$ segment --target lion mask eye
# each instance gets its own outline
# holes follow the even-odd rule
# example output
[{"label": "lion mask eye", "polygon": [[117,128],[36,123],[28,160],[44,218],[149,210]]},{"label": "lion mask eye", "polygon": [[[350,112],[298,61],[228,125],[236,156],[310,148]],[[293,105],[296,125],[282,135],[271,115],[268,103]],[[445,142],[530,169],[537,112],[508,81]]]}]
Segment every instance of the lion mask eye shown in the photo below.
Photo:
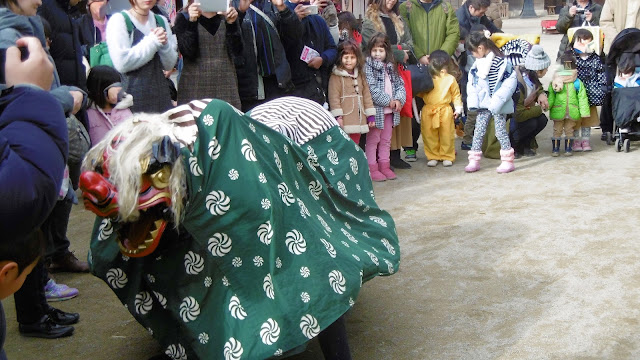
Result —
[{"label": "lion mask eye", "polygon": [[161,169],[149,175],[150,180],[153,186],[157,189],[163,189],[168,187],[171,173],[171,169],[169,165],[164,165]]}]

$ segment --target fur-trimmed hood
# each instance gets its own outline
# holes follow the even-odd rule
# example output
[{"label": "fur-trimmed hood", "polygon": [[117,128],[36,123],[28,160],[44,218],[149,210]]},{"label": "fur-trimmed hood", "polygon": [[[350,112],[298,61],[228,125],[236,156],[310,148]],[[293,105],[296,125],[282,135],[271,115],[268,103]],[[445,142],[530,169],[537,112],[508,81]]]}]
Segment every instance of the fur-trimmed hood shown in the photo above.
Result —
[{"label": "fur-trimmed hood", "polygon": [[404,25],[400,16],[392,12],[387,14],[380,11],[377,5],[372,4],[368,8],[366,12],[365,17],[370,20],[378,31],[386,34],[386,30],[382,22],[381,17],[387,17],[391,19],[394,25],[395,31],[399,40],[404,34]]},{"label": "fur-trimmed hood", "polygon": [[562,91],[564,84],[571,83],[575,82],[577,78],[577,70],[563,70],[555,73],[552,82],[553,89],[557,92]]},{"label": "fur-trimmed hood", "polygon": [[336,66],[334,66],[332,72],[334,74],[338,76],[353,78],[357,78],[359,74],[359,73],[357,66],[354,70],[353,74],[351,74],[345,70],[343,69],[341,69]]}]

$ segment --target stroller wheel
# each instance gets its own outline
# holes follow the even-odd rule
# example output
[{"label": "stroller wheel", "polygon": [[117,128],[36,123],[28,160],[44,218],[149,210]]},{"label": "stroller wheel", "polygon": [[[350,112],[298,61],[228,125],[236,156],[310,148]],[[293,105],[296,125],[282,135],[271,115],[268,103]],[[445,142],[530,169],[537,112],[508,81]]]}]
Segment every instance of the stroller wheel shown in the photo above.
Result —
[{"label": "stroller wheel", "polygon": [[630,150],[630,141],[629,139],[625,139],[623,145],[625,154],[626,152],[627,154]]},{"label": "stroller wheel", "polygon": [[621,143],[619,138],[616,138],[615,141],[615,148],[616,152],[620,152],[622,150],[621,147]]}]

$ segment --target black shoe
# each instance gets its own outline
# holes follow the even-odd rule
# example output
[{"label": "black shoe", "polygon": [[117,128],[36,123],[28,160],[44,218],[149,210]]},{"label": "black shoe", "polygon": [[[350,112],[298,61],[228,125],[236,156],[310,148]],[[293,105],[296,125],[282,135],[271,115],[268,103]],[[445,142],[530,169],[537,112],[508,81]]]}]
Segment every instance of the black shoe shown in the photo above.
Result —
[{"label": "black shoe", "polygon": [[529,148],[525,148],[523,152],[523,155],[527,157],[529,157],[536,156],[536,152],[533,149]]},{"label": "black shoe", "polygon": [[50,308],[47,314],[51,320],[55,323],[59,325],[71,325],[77,323],[79,320],[79,313],[68,313],[58,309],[51,307]]},{"label": "black shoe", "polygon": [[410,169],[411,167],[412,166],[408,163],[399,158],[391,158],[390,161],[391,166],[395,169]]},{"label": "black shoe", "polygon": [[518,152],[514,152],[514,157],[515,159],[519,159],[522,158],[523,154],[523,153]]},{"label": "black shoe", "polygon": [[48,315],[44,315],[39,322],[31,324],[19,324],[19,331],[22,336],[52,339],[73,335],[74,327],[70,326],[64,326],[56,324]]},{"label": "black shoe", "polygon": [[471,150],[471,145],[465,144],[464,142],[462,143],[461,144],[461,150]]}]

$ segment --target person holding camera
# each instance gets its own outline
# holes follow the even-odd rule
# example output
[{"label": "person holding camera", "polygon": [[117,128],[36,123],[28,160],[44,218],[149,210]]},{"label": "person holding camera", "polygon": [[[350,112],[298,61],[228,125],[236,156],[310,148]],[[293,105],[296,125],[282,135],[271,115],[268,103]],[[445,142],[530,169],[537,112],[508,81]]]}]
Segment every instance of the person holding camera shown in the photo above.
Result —
[{"label": "person holding camera", "polygon": [[567,33],[570,28],[585,26],[599,26],[600,17],[602,10],[602,6],[590,0],[574,0],[572,4],[568,5],[561,9],[556,27],[558,32],[564,34],[559,49],[557,57],[558,62],[560,58],[567,50],[572,50]]}]

